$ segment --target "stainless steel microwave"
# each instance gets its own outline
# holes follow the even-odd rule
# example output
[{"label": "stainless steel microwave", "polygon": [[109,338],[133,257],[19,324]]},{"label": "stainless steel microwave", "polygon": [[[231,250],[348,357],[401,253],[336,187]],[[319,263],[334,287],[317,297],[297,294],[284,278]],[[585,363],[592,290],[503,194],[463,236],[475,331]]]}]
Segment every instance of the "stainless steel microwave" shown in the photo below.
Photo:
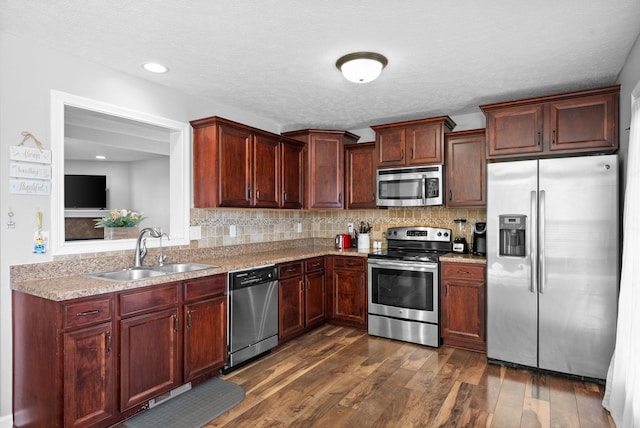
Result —
[{"label": "stainless steel microwave", "polygon": [[444,165],[431,165],[427,166],[385,169],[377,169],[376,174],[376,205],[381,206],[409,206],[407,207],[442,205],[444,201]]}]

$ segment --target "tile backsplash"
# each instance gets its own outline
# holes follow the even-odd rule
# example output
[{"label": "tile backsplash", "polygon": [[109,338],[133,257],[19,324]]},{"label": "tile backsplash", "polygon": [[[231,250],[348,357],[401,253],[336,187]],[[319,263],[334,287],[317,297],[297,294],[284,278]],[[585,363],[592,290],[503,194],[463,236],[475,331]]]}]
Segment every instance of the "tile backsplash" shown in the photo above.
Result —
[{"label": "tile backsplash", "polygon": [[[375,210],[307,210],[303,211],[270,209],[191,209],[191,226],[201,226],[201,239],[192,243],[192,247],[200,248],[279,241],[307,238],[332,238],[339,233],[347,233],[347,223],[354,223],[355,227],[362,221],[367,222],[372,226],[371,241],[382,240],[386,228],[398,226],[432,226],[452,229],[453,236],[457,236],[459,230],[453,219],[466,218],[465,234],[468,242],[471,242],[473,223],[484,222],[486,218],[486,209],[449,209],[442,207],[421,207],[419,208],[394,208]],[[235,236],[231,236],[231,232],[235,227]]]}]

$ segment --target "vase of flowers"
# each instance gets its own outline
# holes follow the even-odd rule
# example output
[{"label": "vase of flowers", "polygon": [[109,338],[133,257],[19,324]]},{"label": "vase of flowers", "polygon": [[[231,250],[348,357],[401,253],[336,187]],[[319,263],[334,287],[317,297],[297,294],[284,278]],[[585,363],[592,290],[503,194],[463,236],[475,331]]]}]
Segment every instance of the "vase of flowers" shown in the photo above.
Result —
[{"label": "vase of flowers", "polygon": [[108,216],[96,220],[96,228],[104,228],[104,239],[135,239],[138,235],[138,225],[144,218],[143,214],[135,211],[123,209],[116,209],[109,211]]}]

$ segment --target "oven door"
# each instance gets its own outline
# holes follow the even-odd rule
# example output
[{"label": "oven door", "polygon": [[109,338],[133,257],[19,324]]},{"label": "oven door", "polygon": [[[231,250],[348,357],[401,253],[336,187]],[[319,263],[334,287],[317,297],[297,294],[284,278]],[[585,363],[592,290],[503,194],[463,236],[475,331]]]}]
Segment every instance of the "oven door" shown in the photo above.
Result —
[{"label": "oven door", "polygon": [[439,320],[439,287],[438,264],[431,262],[412,262],[393,260],[368,259],[368,312],[372,314],[394,318],[438,324]]}]

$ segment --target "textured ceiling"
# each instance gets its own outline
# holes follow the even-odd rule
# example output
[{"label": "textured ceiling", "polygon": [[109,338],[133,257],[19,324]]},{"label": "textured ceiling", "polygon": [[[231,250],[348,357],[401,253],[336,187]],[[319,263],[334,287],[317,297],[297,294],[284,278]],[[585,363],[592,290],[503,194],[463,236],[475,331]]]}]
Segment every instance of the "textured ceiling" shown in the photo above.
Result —
[{"label": "textured ceiling", "polygon": [[[452,115],[477,112],[480,104],[614,84],[640,29],[640,3],[636,0],[555,0],[521,1],[514,0],[402,1],[374,0],[200,0],[178,1],[142,0],[0,0],[0,30],[23,37],[179,90],[189,94],[248,111],[280,124],[283,131],[302,128],[360,129],[375,124],[447,114]],[[390,62],[379,79],[366,85],[346,82],[335,67],[335,60],[346,53],[365,50],[383,53]],[[171,71],[163,75],[152,75],[141,69],[142,62],[162,61]]]}]

